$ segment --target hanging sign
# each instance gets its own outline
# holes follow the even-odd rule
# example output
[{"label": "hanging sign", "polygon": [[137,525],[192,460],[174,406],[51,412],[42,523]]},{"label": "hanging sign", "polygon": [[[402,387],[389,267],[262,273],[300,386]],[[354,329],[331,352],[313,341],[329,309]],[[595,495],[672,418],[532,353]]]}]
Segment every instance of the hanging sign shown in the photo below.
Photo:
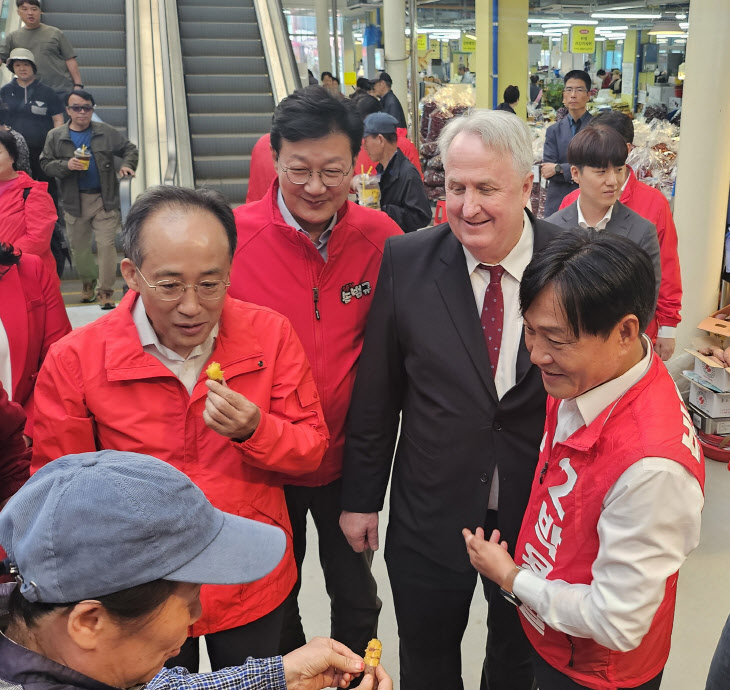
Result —
[{"label": "hanging sign", "polygon": [[607,52],[616,50],[616,46],[617,42],[614,40],[607,40],[604,45],[605,45],[605,51]]},{"label": "hanging sign", "polygon": [[567,34],[563,34],[565,35],[562,35],[561,44],[561,50],[564,54],[565,53],[569,52],[569,39]]},{"label": "hanging sign", "polygon": [[576,25],[570,27],[570,52],[576,54],[585,53],[592,54],[595,50],[595,26],[582,26]]},{"label": "hanging sign", "polygon": [[467,36],[462,34],[460,38],[460,46],[461,52],[471,53],[475,52],[476,48],[476,40]]},{"label": "hanging sign", "polygon": [[425,34],[418,34],[417,39],[417,51],[424,51],[428,50],[428,36]]}]

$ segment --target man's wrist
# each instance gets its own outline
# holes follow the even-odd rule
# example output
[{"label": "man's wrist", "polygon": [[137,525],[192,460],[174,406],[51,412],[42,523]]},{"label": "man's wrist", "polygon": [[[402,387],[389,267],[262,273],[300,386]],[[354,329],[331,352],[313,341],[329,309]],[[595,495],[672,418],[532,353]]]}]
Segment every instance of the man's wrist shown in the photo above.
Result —
[{"label": "man's wrist", "polygon": [[514,566],[505,577],[502,582],[500,586],[503,590],[511,594],[513,593],[514,581],[517,575],[521,570],[521,568],[515,564]]}]

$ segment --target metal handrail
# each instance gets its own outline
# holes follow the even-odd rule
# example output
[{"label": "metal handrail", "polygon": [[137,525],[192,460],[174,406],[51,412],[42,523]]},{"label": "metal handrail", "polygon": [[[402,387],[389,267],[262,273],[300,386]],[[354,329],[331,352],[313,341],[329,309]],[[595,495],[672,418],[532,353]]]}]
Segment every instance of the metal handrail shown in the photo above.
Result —
[{"label": "metal handrail", "polygon": [[[125,0],[126,61],[127,89],[127,139],[139,145],[138,108],[137,63],[136,59],[137,51],[137,25],[134,0]],[[121,216],[124,222],[132,203],[132,178],[122,178],[119,187]]]},{"label": "metal handrail", "polygon": [[282,7],[281,0],[253,0],[256,13],[271,83],[273,97],[276,104],[297,89],[301,87],[301,83]]}]

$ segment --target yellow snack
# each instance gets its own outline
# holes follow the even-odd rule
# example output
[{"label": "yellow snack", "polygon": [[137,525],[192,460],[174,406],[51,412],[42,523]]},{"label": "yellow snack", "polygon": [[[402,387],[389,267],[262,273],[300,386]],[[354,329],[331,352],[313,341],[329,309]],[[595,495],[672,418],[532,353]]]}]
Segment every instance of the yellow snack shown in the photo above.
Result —
[{"label": "yellow snack", "polygon": [[364,673],[373,676],[373,690],[377,690],[378,684],[375,668],[379,665],[382,651],[382,644],[378,639],[374,638],[369,643],[367,648],[365,651],[364,662],[365,664]]},{"label": "yellow snack", "polygon": [[213,362],[206,368],[206,374],[209,379],[221,382],[221,384],[224,380],[224,372],[221,368],[221,365],[217,362]]}]

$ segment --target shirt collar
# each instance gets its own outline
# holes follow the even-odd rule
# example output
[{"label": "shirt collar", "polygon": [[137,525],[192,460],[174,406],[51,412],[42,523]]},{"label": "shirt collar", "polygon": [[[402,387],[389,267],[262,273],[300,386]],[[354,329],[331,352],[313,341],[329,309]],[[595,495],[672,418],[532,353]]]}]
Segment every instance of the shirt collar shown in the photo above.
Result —
[{"label": "shirt collar", "polygon": [[641,340],[645,350],[643,358],[635,365],[619,377],[606,382],[589,391],[575,398],[574,401],[586,426],[590,425],[607,407],[616,401],[641,379],[649,369],[652,363],[653,355],[653,347],[648,337],[644,335]]},{"label": "shirt collar", "polygon": [[[521,281],[523,273],[530,261],[533,253],[534,239],[531,224],[527,213],[523,211],[523,229],[520,238],[515,246],[507,256],[499,263],[505,270],[509,274],[518,281]],[[472,255],[467,248],[462,245],[466,260],[468,275],[471,275],[478,266],[485,262],[481,262]]]},{"label": "shirt collar", "polygon": [[219,324],[215,325],[208,337],[202,344],[196,346],[186,358],[181,356],[161,343],[149,320],[141,296],[136,299],[135,305],[132,310],[132,315],[142,347],[153,346],[164,356],[169,359],[175,361],[184,361],[212,351],[213,342],[217,336],[219,331]]},{"label": "shirt collar", "polygon": [[626,179],[621,189],[621,193],[623,193],[628,185],[629,184],[632,172],[631,168],[628,166],[626,166],[627,172]]},{"label": "shirt collar", "polygon": [[582,212],[580,200],[580,195],[577,204],[578,223],[579,227],[586,229],[593,227],[597,230],[604,230],[610,221],[612,216],[614,205],[610,207],[602,219],[598,221],[595,226],[590,226],[588,225]]},{"label": "shirt collar", "polygon": [[[280,187],[277,194],[277,204],[284,221],[293,228],[311,238],[310,234],[300,226],[288,209],[285,202]],[[335,213],[327,227],[314,244],[318,250],[327,244],[328,240],[337,221],[337,214]]]}]

